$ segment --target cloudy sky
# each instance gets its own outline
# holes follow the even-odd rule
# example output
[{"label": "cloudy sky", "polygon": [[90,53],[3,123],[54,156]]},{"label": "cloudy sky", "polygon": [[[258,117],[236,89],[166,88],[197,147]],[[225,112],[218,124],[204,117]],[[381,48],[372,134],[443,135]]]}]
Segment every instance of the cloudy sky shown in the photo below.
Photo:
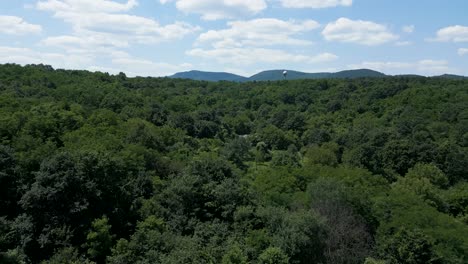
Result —
[{"label": "cloudy sky", "polygon": [[449,73],[468,75],[468,1],[462,0],[244,0],[0,0],[0,63],[14,63],[23,64],[40,63],[49,64],[56,68],[81,69],[113,73],[124,72],[131,76],[164,76],[187,70],[226,71],[248,76],[260,71],[270,69],[291,69],[310,72],[325,71],[335,71],[358,68],[370,68],[389,74],[412,73],[426,75]]}]

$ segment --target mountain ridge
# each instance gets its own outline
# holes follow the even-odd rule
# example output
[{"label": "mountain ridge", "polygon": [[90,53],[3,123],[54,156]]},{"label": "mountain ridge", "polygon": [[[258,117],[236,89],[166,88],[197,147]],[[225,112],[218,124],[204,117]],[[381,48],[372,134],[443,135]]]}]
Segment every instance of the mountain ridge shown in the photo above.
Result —
[{"label": "mountain ridge", "polygon": [[385,77],[386,75],[380,72],[368,69],[358,69],[335,72],[324,72],[310,73],[292,70],[287,70],[287,75],[283,76],[284,69],[277,69],[273,70],[266,70],[253,75],[249,77],[234,74],[226,72],[212,72],[195,70],[177,73],[167,77],[172,78],[176,78],[197,80],[210,81],[236,81],[240,82],[255,81],[274,81],[286,79],[290,80],[305,79],[318,79],[327,78],[331,79],[371,77]]},{"label": "mountain ridge", "polygon": [[[206,81],[234,81],[238,82],[259,81],[276,81],[285,79],[289,80],[306,79],[349,79],[371,77],[402,76],[400,77],[409,76],[420,76],[412,74],[394,75],[387,75],[381,72],[369,69],[356,69],[333,72],[322,72],[310,73],[292,70],[287,70],[287,75],[283,76],[284,69],[275,69],[273,70],[266,70],[255,74],[249,77],[239,75],[226,72],[212,72],[195,70],[177,73],[167,77],[171,78],[188,79]],[[459,75],[447,74],[435,76],[431,76],[435,78],[460,79],[467,79],[468,77]]]},{"label": "mountain ridge", "polygon": [[172,78],[191,79],[195,80],[214,81],[243,81],[247,79],[247,78],[242,76],[226,72],[210,72],[194,70],[190,70],[192,71],[180,72],[168,77]]}]

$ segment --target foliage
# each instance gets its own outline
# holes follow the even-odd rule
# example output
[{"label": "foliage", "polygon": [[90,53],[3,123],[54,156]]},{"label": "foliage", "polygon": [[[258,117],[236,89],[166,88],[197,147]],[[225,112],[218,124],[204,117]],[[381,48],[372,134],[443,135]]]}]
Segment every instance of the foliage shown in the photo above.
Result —
[{"label": "foliage", "polygon": [[289,263],[287,255],[279,248],[273,247],[268,247],[259,257],[259,263],[262,264],[285,264]]},{"label": "foliage", "polygon": [[0,247],[0,262],[11,263],[454,263],[466,263],[468,259],[468,80],[412,77],[391,77],[241,82],[214,82],[161,78],[128,78],[122,73],[116,76],[98,72],[55,70],[47,65],[0,65]]},{"label": "foliage", "polygon": [[111,227],[108,223],[108,217],[103,217],[92,222],[92,231],[89,232],[86,237],[86,242],[85,246],[87,249],[87,253],[90,257],[92,259],[100,260],[104,260],[107,255],[109,255],[113,242],[114,237],[111,233]]}]

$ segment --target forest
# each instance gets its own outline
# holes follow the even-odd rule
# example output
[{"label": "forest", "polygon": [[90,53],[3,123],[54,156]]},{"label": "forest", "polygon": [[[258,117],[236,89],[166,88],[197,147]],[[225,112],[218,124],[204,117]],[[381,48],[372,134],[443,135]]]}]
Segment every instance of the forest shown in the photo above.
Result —
[{"label": "forest", "polygon": [[212,82],[165,78],[135,77],[96,72],[54,69],[46,65],[28,65],[0,64],[0,263],[113,263],[256,263],[260,264],[307,263],[363,263],[367,264],[424,263],[468,264],[468,80],[411,76],[341,79],[296,80],[240,82]]}]

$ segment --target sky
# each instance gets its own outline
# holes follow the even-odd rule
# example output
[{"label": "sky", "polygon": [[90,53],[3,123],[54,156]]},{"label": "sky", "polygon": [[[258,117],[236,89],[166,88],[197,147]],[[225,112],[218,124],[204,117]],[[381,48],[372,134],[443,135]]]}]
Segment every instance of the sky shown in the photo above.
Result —
[{"label": "sky", "polygon": [[130,76],[165,76],[187,70],[222,71],[248,76],[264,70],[283,69],[311,72],[332,72],[351,69],[368,68],[390,74],[417,74],[429,76],[450,73],[468,76],[468,1],[462,0],[117,0],[0,0],[0,63],[35,64],[41,63],[51,65],[55,68],[108,72],[112,74],[123,72]]}]

